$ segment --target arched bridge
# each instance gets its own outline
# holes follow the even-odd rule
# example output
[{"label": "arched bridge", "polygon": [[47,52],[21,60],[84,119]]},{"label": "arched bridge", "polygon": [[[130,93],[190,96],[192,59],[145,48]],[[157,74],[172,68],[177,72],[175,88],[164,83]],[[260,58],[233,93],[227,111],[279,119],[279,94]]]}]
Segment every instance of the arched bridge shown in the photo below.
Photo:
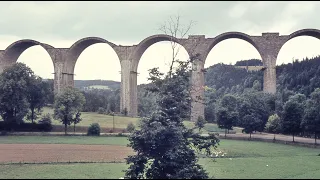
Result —
[{"label": "arched bridge", "polygon": [[[118,56],[121,66],[121,98],[120,107],[122,111],[125,107],[130,116],[137,116],[137,71],[140,59],[144,52],[152,45],[158,42],[165,41],[173,41],[183,46],[190,56],[194,54],[200,54],[199,58],[195,61],[191,80],[192,86],[192,97],[203,96],[204,92],[204,76],[202,71],[207,57],[211,49],[224,40],[234,38],[241,39],[248,42],[257,50],[261,57],[264,67],[264,75],[263,90],[268,93],[276,93],[276,71],[275,69],[277,57],[280,50],[287,41],[299,36],[311,36],[320,39],[320,30],[316,29],[302,29],[287,35],[279,35],[279,33],[264,33],[260,36],[253,36],[240,32],[226,32],[212,38],[207,38],[203,35],[191,35],[187,38],[177,38],[162,34],[150,36],[141,41],[139,44],[130,46],[121,46],[99,37],[89,37],[83,38],[77,41],[69,48],[57,48],[44,43],[29,39],[20,40],[13,43],[4,50],[0,50],[0,72],[15,63],[20,55],[27,49],[32,46],[39,45],[45,49],[51,57],[55,73],[54,82],[55,92],[59,93],[63,87],[74,86],[74,77],[73,77],[75,65],[80,54],[88,47],[97,43],[105,43],[112,47]],[[193,121],[199,116],[204,116],[204,105],[200,102],[192,102],[191,117]]]}]

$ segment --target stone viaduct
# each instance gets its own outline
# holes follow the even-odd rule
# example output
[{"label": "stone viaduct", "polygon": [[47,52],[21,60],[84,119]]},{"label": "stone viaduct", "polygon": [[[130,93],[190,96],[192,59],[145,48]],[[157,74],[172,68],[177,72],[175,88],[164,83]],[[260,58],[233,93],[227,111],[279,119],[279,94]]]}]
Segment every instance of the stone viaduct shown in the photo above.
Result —
[{"label": "stone viaduct", "polygon": [[[184,47],[190,56],[197,54],[197,58],[193,64],[193,70],[191,79],[192,87],[192,98],[203,97],[204,91],[204,67],[205,61],[211,49],[221,41],[232,38],[237,38],[246,41],[255,47],[261,57],[263,64],[264,76],[263,91],[269,93],[276,93],[276,62],[279,51],[284,44],[291,39],[300,36],[311,36],[320,39],[320,30],[316,29],[303,29],[294,32],[289,35],[279,35],[279,33],[264,33],[260,36],[252,36],[239,32],[229,32],[223,33],[213,38],[207,38],[203,35],[191,35],[187,38],[181,39],[161,34],[148,37],[136,45],[128,46],[117,45],[104,39],[97,37],[88,37],[81,39],[76,42],[69,48],[56,48],[47,44],[33,40],[27,39],[17,41],[8,46],[5,50],[0,50],[0,73],[6,68],[14,64],[22,53],[28,48],[36,45],[40,45],[47,51],[51,58],[54,66],[54,89],[56,93],[60,92],[62,88],[69,86],[74,86],[74,69],[78,58],[83,51],[91,45],[98,43],[105,43],[111,46],[119,57],[121,68],[121,98],[120,107],[122,111],[126,107],[130,116],[137,116],[137,71],[140,58],[147,48],[156,43],[162,41],[173,41]],[[198,101],[192,101],[191,116],[193,122],[199,115],[204,116],[204,104]]]}]

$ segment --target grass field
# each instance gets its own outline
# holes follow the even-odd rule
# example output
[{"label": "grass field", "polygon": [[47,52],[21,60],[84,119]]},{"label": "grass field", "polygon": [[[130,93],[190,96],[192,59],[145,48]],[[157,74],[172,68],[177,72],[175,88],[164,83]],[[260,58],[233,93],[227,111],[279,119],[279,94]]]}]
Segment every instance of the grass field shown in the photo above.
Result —
[{"label": "grass field", "polygon": [[[220,144],[219,149],[227,153],[225,157],[216,159],[215,163],[213,159],[205,158],[200,158],[199,163],[203,165],[205,169],[209,172],[210,177],[221,178],[284,178],[320,178],[320,151],[317,149],[270,143],[260,142],[245,141],[225,140],[223,139]],[[124,173],[121,171],[127,168],[126,163],[106,163],[76,164],[72,163],[70,164],[46,164],[24,165],[0,165],[0,178],[4,179],[13,178],[116,178],[123,177]],[[9,143],[40,143],[81,144],[97,144],[120,145],[125,146],[128,142],[126,137],[54,137],[50,136],[44,137],[29,136],[0,137],[0,144]]]},{"label": "grass field", "polygon": [[[102,127],[113,127],[113,116],[95,113],[93,112],[82,112],[81,115],[82,121],[76,126],[90,126],[90,124],[95,123],[100,123],[98,124]],[[136,125],[138,125],[137,124],[139,120],[138,118],[125,117],[119,116],[114,116],[115,127],[118,128],[126,128],[129,123],[131,122]],[[42,114],[44,114],[48,113],[52,115],[53,113],[53,109],[51,108],[45,107]],[[61,125],[61,122],[57,120],[54,120],[53,119],[52,124],[57,125]]]},{"label": "grass field", "polygon": [[[113,116],[95,113],[93,112],[82,112],[81,116],[83,120],[76,126],[88,126],[93,123],[99,123],[100,127],[105,127],[112,128],[113,126]],[[138,124],[139,120],[139,118],[135,118],[119,116],[114,116],[115,126],[117,128],[126,128],[129,123],[131,122],[136,125]],[[208,123],[207,123],[202,131],[203,133],[214,132],[224,133],[225,131],[224,129],[220,129],[216,124]],[[45,107],[42,114],[47,114],[45,113],[53,114],[53,109],[51,108]],[[186,127],[190,128],[194,127],[194,123],[189,121],[184,121],[184,123]],[[242,128],[233,128],[235,129],[229,132],[234,132],[241,133]],[[53,124],[56,125],[61,125],[60,121],[54,120],[53,119]]]}]

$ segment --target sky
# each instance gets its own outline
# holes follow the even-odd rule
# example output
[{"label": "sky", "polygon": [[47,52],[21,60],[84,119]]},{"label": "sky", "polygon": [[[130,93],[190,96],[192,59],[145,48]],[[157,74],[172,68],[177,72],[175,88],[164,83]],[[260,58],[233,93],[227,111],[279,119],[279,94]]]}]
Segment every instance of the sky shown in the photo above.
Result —
[{"label": "sky", "polygon": [[[12,43],[21,39],[33,39],[60,48],[68,48],[79,39],[91,36],[100,37],[119,45],[132,45],[138,43],[149,36],[162,33],[159,29],[170,17],[179,15],[182,23],[186,25],[191,21],[195,22],[187,35],[204,35],[208,38],[212,38],[222,33],[230,31],[237,31],[252,35],[260,35],[264,32],[278,32],[282,35],[288,35],[297,30],[308,28],[320,29],[320,22],[318,18],[320,10],[320,2],[314,1],[307,2],[291,1],[246,1],[193,1],[183,2],[157,1],[143,2],[135,1],[131,2],[121,1],[99,1],[69,2],[61,1],[35,2],[1,1],[0,6],[0,49],[4,49]],[[99,43],[86,48],[78,59],[75,69],[75,80],[81,80],[99,79],[120,81],[120,63],[116,54],[109,45]],[[205,68],[218,63],[233,64],[238,60],[253,59],[251,58],[262,59],[254,47],[245,41],[237,39],[227,39],[216,45],[210,52],[206,61]],[[138,84],[147,83],[148,69],[159,67],[161,71],[165,72],[169,69],[168,65],[171,57],[171,47],[169,42],[159,42],[149,47],[142,56],[138,68]],[[276,64],[289,63],[294,59],[299,59],[320,55],[320,40],[313,37],[303,36],[288,41],[281,49]],[[53,78],[53,64],[47,52],[41,46],[33,46],[22,53],[18,60],[28,65],[38,75],[44,78]],[[178,57],[181,61],[188,58],[186,51],[181,47]]]}]

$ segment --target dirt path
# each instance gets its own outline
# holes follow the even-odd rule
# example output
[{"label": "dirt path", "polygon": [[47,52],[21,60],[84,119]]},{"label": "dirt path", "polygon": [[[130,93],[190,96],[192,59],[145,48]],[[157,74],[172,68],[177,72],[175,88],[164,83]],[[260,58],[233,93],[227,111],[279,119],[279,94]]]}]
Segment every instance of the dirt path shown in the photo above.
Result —
[{"label": "dirt path", "polygon": [[75,162],[84,161],[106,162],[115,161],[120,161],[124,162],[124,158],[134,153],[131,148],[123,146],[111,145],[83,145],[61,144],[0,144],[0,163],[19,162],[67,162],[71,161]]}]

